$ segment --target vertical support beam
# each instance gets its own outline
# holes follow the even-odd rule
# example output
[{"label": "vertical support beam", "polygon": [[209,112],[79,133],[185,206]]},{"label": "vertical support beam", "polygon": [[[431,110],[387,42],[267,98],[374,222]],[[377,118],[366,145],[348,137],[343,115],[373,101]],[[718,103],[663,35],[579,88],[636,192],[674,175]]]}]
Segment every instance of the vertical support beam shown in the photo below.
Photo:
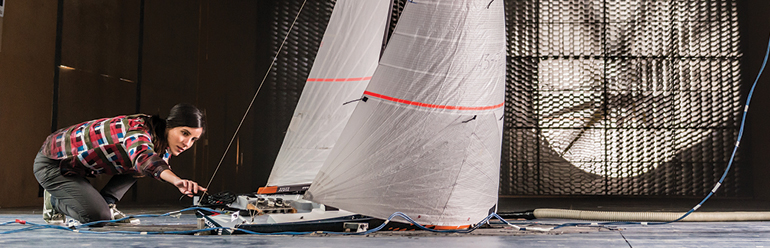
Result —
[{"label": "vertical support beam", "polygon": [[139,22],[138,43],[137,76],[136,81],[135,79],[136,85],[136,104],[135,109],[136,113],[139,113],[141,109],[141,91],[142,81],[143,47],[144,26],[145,4],[145,0],[140,0]]},{"label": "vertical support beam", "polygon": [[3,24],[4,8],[5,4],[4,1],[6,0],[0,0],[0,51],[2,51],[2,28]]},{"label": "vertical support beam", "polygon": [[[54,69],[53,86],[52,102],[51,119],[51,133],[55,132],[58,128],[58,109],[59,87],[59,82],[60,74],[59,76],[61,62],[62,38],[64,0],[58,0],[57,7],[56,41],[55,42]],[[39,186],[38,198],[43,196],[43,190],[42,186]]]},{"label": "vertical support beam", "polygon": [[[142,80],[143,48],[144,20],[145,12],[145,0],[140,0],[139,24],[138,41],[137,77],[135,81],[136,83],[136,98],[135,113],[141,113],[141,92]],[[132,188],[132,192],[131,197],[132,202],[138,202],[138,185],[135,183]]]}]

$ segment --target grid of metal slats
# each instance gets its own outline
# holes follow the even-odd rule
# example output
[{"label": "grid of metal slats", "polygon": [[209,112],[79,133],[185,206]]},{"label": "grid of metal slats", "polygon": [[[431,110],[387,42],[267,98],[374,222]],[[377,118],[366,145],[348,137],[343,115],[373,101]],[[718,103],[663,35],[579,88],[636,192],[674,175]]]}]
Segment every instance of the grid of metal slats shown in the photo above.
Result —
[{"label": "grid of metal slats", "polygon": [[[582,0],[560,1],[519,0],[506,2],[508,49],[507,127],[504,136],[500,194],[509,195],[619,195],[698,196],[706,194],[718,180],[727,165],[737,134],[741,104],[739,38],[736,0],[662,0],[658,1],[634,0]],[[750,185],[739,157],[719,193],[729,196],[750,196]]]},{"label": "grid of metal slats", "polygon": [[[272,120],[276,123],[286,123],[281,125],[273,125],[269,133],[274,134],[270,141],[277,141],[276,147],[280,146],[288,124],[292,117],[298,101],[301,94],[319,47],[334,5],[335,1],[306,1],[303,7],[303,1],[275,1],[273,19],[270,36],[272,40],[271,61],[280,47],[280,52],[264,84],[264,92],[270,100],[267,100],[269,117],[259,118]],[[297,18],[300,7],[302,12]],[[287,36],[290,27],[292,32]],[[296,24],[293,22],[297,16]]]}]

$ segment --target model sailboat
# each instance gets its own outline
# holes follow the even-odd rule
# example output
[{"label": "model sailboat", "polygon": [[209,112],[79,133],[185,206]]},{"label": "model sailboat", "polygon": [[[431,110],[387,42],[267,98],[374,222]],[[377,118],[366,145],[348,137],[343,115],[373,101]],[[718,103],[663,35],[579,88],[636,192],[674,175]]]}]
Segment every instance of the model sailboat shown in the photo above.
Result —
[{"label": "model sailboat", "polygon": [[[505,47],[503,2],[498,0],[414,0],[407,3],[394,32],[366,89],[356,96],[339,100],[361,99],[347,122],[328,156],[314,173],[312,184],[303,199],[341,209],[327,216],[334,218],[353,213],[360,214],[350,218],[386,218],[394,212],[402,212],[423,225],[465,227],[483,219],[496,209],[503,122],[505,85]],[[301,213],[294,213],[302,218],[291,217],[298,223],[308,219]],[[244,229],[256,224],[251,222],[233,225]],[[338,1],[332,16],[332,21],[339,5],[346,1]],[[285,181],[295,185],[305,181]]]}]

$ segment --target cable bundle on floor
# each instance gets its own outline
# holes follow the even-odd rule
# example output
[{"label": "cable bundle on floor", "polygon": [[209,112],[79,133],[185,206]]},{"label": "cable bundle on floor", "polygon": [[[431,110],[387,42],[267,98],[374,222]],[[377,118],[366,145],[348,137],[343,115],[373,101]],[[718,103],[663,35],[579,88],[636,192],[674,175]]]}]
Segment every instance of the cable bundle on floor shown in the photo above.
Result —
[{"label": "cable bundle on floor", "polygon": [[82,229],[82,228],[109,223],[117,223],[123,220],[131,218],[142,218],[171,216],[194,210],[224,214],[226,213],[208,208],[198,207],[192,207],[163,214],[155,214],[133,215],[114,220],[107,220],[84,223],[80,225],[69,227],[59,225],[41,224],[19,220],[11,221],[0,224],[2,226],[13,224],[30,225],[27,227],[1,232],[0,235],[42,229],[56,229],[70,231],[79,233],[98,234],[112,233],[117,234],[136,234],[143,235],[166,234],[191,234],[207,232],[219,230],[227,230],[233,233],[237,231],[249,234],[262,235],[298,235],[317,234],[322,233],[326,234],[347,235],[367,235],[379,231],[387,225],[394,217],[399,217],[414,225],[420,229],[433,232],[444,233],[470,233],[489,221],[493,217],[498,219],[508,225],[515,227],[519,230],[533,230],[513,225],[498,215],[493,213],[468,229],[456,230],[434,230],[417,223],[406,214],[399,212],[394,213],[382,224],[376,228],[363,232],[332,232],[326,231],[294,232],[260,233],[238,228],[218,227],[180,231],[156,231],[152,232],[130,231],[95,231]]}]

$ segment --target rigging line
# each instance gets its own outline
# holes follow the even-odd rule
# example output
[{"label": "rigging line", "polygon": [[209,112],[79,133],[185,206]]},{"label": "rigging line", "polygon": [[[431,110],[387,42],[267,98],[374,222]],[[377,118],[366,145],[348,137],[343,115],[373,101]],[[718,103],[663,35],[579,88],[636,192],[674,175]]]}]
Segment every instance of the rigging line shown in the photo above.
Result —
[{"label": "rigging line", "polygon": [[[250,103],[241,120],[226,149],[215,170],[211,178],[206,187],[208,189],[220,167],[225,157],[237,135],[245,119],[253,105],[257,96],[270,72],[274,65],[281,51],[299,16],[307,1],[305,0],[300,7],[287,33],[271,63],[262,80]],[[204,197],[200,197],[198,205],[203,198]],[[202,194],[205,195],[206,191]]]}]

